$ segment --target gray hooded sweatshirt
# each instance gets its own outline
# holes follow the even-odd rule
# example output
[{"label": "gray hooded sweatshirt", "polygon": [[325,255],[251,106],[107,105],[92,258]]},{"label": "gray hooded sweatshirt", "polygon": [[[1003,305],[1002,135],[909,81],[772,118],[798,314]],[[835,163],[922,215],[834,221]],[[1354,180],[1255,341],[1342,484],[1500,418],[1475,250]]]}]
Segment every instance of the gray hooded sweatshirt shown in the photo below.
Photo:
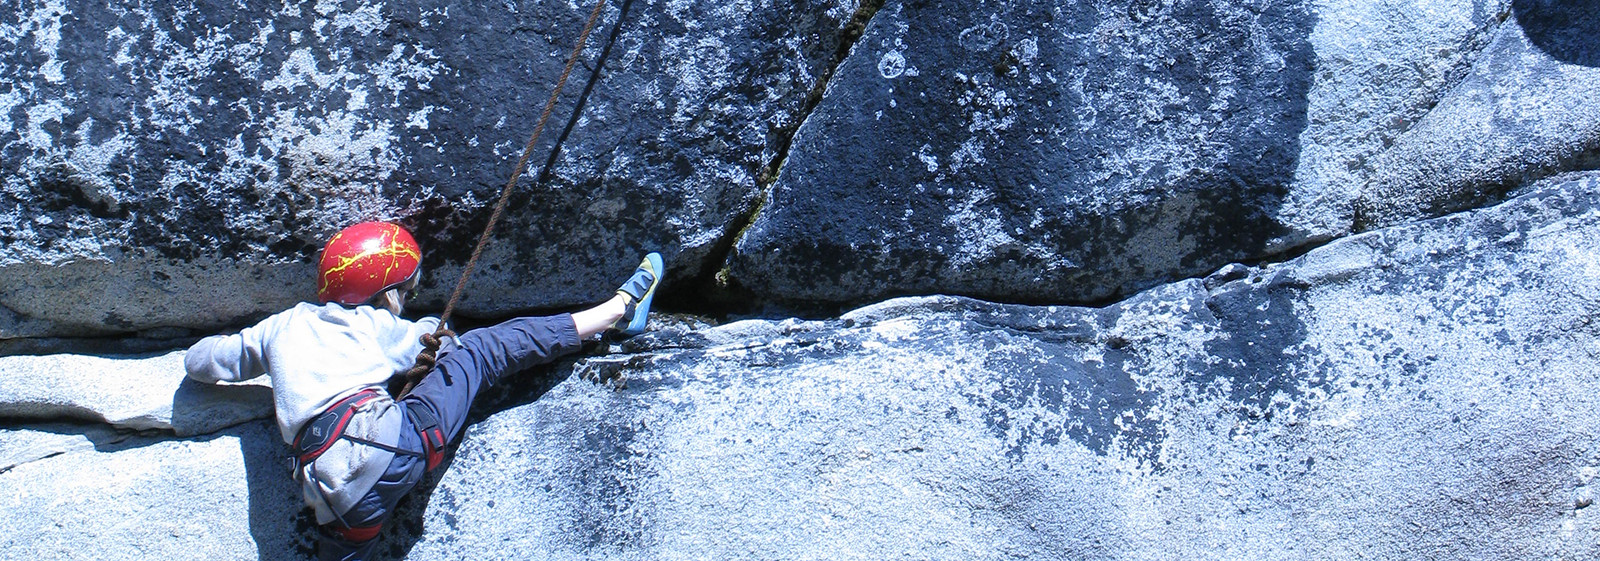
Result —
[{"label": "gray hooded sweatshirt", "polygon": [[[420,336],[434,331],[439,321],[433,317],[411,322],[382,309],[364,305],[351,308],[332,303],[319,306],[304,302],[234,334],[206,337],[191,347],[184,358],[188,377],[206,383],[244,381],[267,373],[271,377],[278,425],[285,443],[292,443],[302,426],[339,400],[369,388],[380,389],[380,396],[359,408],[345,430],[348,435],[391,445],[398,441],[402,412],[383,390],[390,377],[410,367],[421,349]],[[341,439],[311,464],[301,467],[302,495],[307,505],[314,509],[319,524],[328,524],[344,513],[377,482],[394,456],[391,452]]]}]

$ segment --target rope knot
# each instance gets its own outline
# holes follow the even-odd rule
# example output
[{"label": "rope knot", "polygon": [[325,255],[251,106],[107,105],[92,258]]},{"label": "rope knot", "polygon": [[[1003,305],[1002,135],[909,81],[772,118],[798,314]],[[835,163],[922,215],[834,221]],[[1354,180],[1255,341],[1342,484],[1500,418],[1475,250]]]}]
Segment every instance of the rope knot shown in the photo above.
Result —
[{"label": "rope knot", "polygon": [[391,394],[396,400],[410,393],[415,387],[437,365],[437,353],[442,344],[442,337],[456,337],[456,333],[444,327],[442,322],[435,332],[422,334],[418,341],[424,346],[416,357],[414,365],[397,377],[403,381],[403,386],[395,392],[391,383]]}]

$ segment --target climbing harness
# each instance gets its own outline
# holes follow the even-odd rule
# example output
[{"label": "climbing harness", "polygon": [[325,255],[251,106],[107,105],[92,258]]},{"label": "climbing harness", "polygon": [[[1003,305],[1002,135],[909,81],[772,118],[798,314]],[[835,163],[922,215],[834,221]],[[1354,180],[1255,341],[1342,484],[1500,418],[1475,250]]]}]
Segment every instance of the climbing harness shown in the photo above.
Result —
[{"label": "climbing harness", "polygon": [[438,329],[433,333],[420,336],[424,347],[417,357],[414,365],[402,374],[405,383],[400,390],[394,393],[395,399],[399,399],[410,393],[435,365],[441,337],[453,337],[457,335],[445,327],[461,297],[465,286],[492,232],[503,213],[515,184],[519,180],[541,134],[587,40],[606,4],[606,0],[598,0],[579,36],[560,76],[546,104],[509,180],[504,187],[485,227],[464,269],[440,318]]},{"label": "climbing harness", "polygon": [[[423,442],[424,450],[419,452],[388,445],[347,434],[345,430],[360,407],[380,397],[379,390],[365,389],[339,401],[302,427],[291,446],[293,454],[289,456],[289,463],[296,480],[305,483],[304,478],[311,478],[319,496],[322,487],[315,474],[303,468],[313,463],[340,439],[388,451],[395,454],[424,458],[426,472],[431,472],[442,463],[447,438],[434,413],[417,404],[406,404],[404,410]],[[334,515],[340,526],[330,526],[332,530],[351,542],[362,542],[374,538],[382,526],[350,527],[336,511]],[[326,496],[321,496],[322,501],[333,509]]]},{"label": "climbing harness", "polygon": [[447,439],[435,414],[418,404],[407,403],[404,410],[423,440],[424,449],[421,453],[345,434],[345,430],[359,408],[380,396],[379,391],[374,389],[365,389],[339,401],[304,426],[291,445],[294,454],[290,457],[292,469],[297,476],[302,473],[301,467],[311,464],[341,438],[346,440],[399,454],[424,458],[426,462],[426,470],[430,472],[443,461],[443,452]]},{"label": "climbing harness", "polygon": [[[350,541],[365,541],[356,538],[366,535],[367,528],[351,528],[322,492],[322,484],[311,470],[303,469],[329,450],[338,440],[342,439],[403,455],[420,456],[419,453],[346,434],[345,430],[358,408],[379,397],[379,391],[372,389],[366,389],[340,400],[305,425],[291,444],[290,467],[296,481],[306,484],[305,478],[310,478],[312,487],[343,528],[332,527]],[[371,535],[376,536],[377,528],[370,528]]]},{"label": "climbing harness", "polygon": [[405,411],[422,438],[426,463],[426,471],[431,472],[443,461],[443,449],[447,443],[447,436],[443,431],[435,414],[424,407],[414,403],[406,403]]},{"label": "climbing harness", "polygon": [[304,426],[291,445],[291,450],[295,453],[291,457],[291,466],[298,477],[302,472],[303,467],[313,462],[335,444],[338,440],[343,439],[399,454],[419,456],[419,453],[349,435],[344,432],[358,408],[379,397],[379,391],[372,389],[365,389],[339,401]]}]

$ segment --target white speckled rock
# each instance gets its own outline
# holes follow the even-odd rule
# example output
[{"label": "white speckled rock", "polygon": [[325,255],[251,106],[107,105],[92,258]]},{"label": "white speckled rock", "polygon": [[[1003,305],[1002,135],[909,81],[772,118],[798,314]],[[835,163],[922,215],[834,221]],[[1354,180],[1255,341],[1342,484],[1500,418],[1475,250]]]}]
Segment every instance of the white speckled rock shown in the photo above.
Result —
[{"label": "white speckled rock", "polygon": [[1277,266],[1226,269],[1216,277],[1162,286],[1103,309],[1008,306],[948,297],[897,299],[826,322],[741,322],[703,332],[661,331],[628,343],[633,354],[581,361],[575,374],[622,380],[619,390],[571,378],[532,404],[504,411],[471,428],[457,457],[426,505],[421,536],[387,538],[409,545],[411,558],[540,556],[553,559],[885,559],[1168,559],[1176,552],[1195,559],[1484,559],[1584,558],[1600,553],[1600,518],[1580,502],[1600,466],[1600,379],[1592,375],[1600,349],[1593,320],[1600,307],[1600,174],[1556,180],[1501,206],[1344,239]]},{"label": "white speckled rock", "polygon": [[[125,333],[169,325],[207,330],[287,307],[313,294],[312,262],[322,242],[339,228],[362,219],[398,220],[410,227],[427,249],[422,307],[441,308],[550,92],[592,4],[564,2],[465,3],[425,0],[253,4],[214,0],[154,1],[28,0],[0,15],[0,338]],[[645,249],[659,250],[675,262],[673,276],[693,277],[756,198],[758,176],[773,162],[839,53],[844,28],[858,6],[847,0],[715,3],[611,1],[580,62],[460,310],[470,315],[569,306],[603,298],[630,272]],[[586,79],[602,61],[605,70],[592,85]]]},{"label": "white speckled rock", "polygon": [[[1277,211],[1278,221],[1291,230],[1270,247],[1287,247],[1310,240],[1323,240],[1349,234],[1354,219],[1353,208],[1373,170],[1373,162],[1421,119],[1466,75],[1509,12],[1510,0],[1480,1],[1448,0],[1335,0],[1317,2],[1317,22],[1310,39],[1316,53],[1316,70],[1308,96],[1306,129],[1301,133],[1293,183]],[[1531,84],[1530,91],[1544,91]]]},{"label": "white speckled rock", "polygon": [[1450,90],[1427,115],[1394,141],[1394,146],[1374,159],[1374,174],[1360,204],[1362,228],[1376,228],[1482,205],[1540,178],[1566,171],[1600,168],[1600,47],[1594,39],[1600,32],[1600,13],[1591,2],[1576,0],[1516,0],[1507,24],[1501,26],[1463,81]]}]

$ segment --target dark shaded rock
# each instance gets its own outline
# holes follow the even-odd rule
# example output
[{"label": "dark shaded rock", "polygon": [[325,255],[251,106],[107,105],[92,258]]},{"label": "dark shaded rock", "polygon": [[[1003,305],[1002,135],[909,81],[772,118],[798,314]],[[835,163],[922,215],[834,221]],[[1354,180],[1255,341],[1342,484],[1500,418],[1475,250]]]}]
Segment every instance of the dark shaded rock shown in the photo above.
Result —
[{"label": "dark shaded rock", "polygon": [[1266,241],[1284,232],[1272,217],[1290,182],[1306,120],[1314,57],[1309,37],[1316,21],[1308,2],[1276,1],[1253,6],[1185,0],[1167,6],[1130,1],[1106,4],[1037,2],[974,5],[960,2],[889,2],[877,15],[801,133],[764,209],[737,247],[731,277],[756,293],[802,301],[859,302],[897,293],[958,293],[1012,301],[1097,300],[1138,290],[1178,275],[1194,274],[1260,251]]},{"label": "dark shaded rock", "polygon": [[[213,327],[284,308],[312,294],[311,262],[322,241],[342,226],[363,219],[398,219],[417,232],[428,253],[424,306],[441,307],[544,103],[590,7],[570,3],[330,2],[268,6],[209,1],[106,3],[57,1],[30,3],[0,15],[0,298],[0,338],[137,331],[158,326]],[[693,275],[756,197],[756,176],[772,161],[839,49],[840,33],[855,5],[837,1],[704,4],[640,0],[611,3],[596,30],[463,306],[470,315],[573,305],[602,298],[630,271],[643,251],[657,248],[679,263],[674,275]]]},{"label": "dark shaded rock", "polygon": [[890,2],[879,14],[829,87],[829,94],[796,138],[794,150],[760,214],[736,247],[728,277],[758,295],[800,305],[855,303],[905,293],[954,293],[1007,301],[1048,303],[1101,301],[1178,278],[1199,275],[1234,260],[1257,258],[1347,235],[1354,221],[1353,207],[1373,169],[1369,161],[1389,147],[1462,76],[1506,11],[1491,1],[1441,0],[1419,3],[1281,1],[1246,3],[1207,2],[1015,3]]},{"label": "dark shaded rock", "polygon": [[1550,56],[1565,63],[1600,68],[1600,43],[1594,40],[1600,34],[1600,12],[1584,0],[1514,0],[1511,6],[1529,41]]}]

